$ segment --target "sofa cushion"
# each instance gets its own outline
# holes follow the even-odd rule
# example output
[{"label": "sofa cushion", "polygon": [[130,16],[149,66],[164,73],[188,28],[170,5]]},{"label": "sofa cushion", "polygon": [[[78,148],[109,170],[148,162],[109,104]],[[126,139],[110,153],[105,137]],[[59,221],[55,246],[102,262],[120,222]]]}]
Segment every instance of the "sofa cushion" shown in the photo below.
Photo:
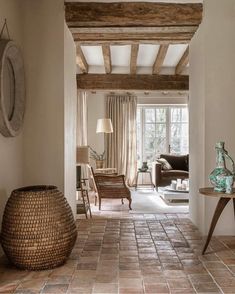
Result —
[{"label": "sofa cushion", "polygon": [[189,172],[181,170],[172,170],[164,171],[163,169],[162,173],[162,177],[168,178],[168,177],[173,179],[182,178],[188,178],[189,176]]},{"label": "sofa cushion", "polygon": [[161,154],[160,157],[166,159],[172,167],[173,170],[180,170],[187,171],[189,170],[188,161],[188,155],[177,155],[165,154]]},{"label": "sofa cushion", "polygon": [[164,158],[161,158],[157,159],[157,162],[161,164],[162,165],[162,169],[165,170],[171,170],[172,168],[172,167],[168,161]]}]

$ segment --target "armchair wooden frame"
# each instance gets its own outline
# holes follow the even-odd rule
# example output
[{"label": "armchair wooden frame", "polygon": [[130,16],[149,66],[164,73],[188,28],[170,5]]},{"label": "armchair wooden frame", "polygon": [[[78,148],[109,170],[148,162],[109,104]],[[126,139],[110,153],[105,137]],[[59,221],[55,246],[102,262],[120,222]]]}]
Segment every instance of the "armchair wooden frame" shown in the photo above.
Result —
[{"label": "armchair wooden frame", "polygon": [[129,208],[131,211],[131,204],[132,200],[131,197],[131,193],[127,186],[126,185],[125,180],[125,176],[123,175],[94,173],[93,168],[89,167],[91,173],[94,180],[95,187],[94,187],[96,191],[94,191],[98,194],[99,206],[99,210],[101,210],[101,202],[102,198],[117,199],[121,199],[123,204],[123,199],[126,198],[129,202]]}]

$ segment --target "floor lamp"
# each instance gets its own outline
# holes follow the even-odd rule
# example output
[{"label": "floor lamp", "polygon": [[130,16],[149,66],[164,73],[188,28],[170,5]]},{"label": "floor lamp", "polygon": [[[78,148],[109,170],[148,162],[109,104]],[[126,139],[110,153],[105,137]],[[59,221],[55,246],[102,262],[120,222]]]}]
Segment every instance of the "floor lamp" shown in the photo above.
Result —
[{"label": "floor lamp", "polygon": [[[107,118],[97,119],[97,124],[96,133],[113,133],[113,128],[111,119]],[[103,166],[103,164],[104,160],[102,163],[102,168]]]},{"label": "floor lamp", "polygon": [[81,184],[81,165],[84,164],[89,164],[89,147],[87,146],[79,146],[77,147],[76,156],[76,164],[77,162],[76,169],[76,183],[77,189],[79,189]]}]

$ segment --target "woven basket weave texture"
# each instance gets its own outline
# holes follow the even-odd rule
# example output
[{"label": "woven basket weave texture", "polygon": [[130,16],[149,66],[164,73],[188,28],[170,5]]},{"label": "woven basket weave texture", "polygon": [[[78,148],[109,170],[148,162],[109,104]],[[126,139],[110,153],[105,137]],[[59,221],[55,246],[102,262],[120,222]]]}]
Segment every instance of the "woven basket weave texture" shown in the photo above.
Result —
[{"label": "woven basket weave texture", "polygon": [[72,212],[70,207],[66,199],[60,191],[54,186],[32,186],[30,187],[24,187],[13,191],[6,205],[3,217],[1,236],[1,242],[4,252],[12,263],[19,268],[31,270],[40,270],[53,268],[63,264],[69,256],[75,243],[77,235],[77,231]]}]

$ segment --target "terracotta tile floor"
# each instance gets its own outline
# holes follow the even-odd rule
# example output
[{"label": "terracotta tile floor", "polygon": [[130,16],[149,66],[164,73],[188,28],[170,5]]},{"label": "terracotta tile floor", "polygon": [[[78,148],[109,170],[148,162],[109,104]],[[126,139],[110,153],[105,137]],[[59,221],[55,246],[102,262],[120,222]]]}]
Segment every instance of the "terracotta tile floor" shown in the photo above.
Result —
[{"label": "terracotta tile floor", "polygon": [[[64,266],[52,270],[37,272],[21,271],[9,265],[4,257],[0,262],[0,293],[20,293],[24,294],[43,293],[75,293],[79,294],[100,293],[138,294],[143,293],[207,293],[235,293],[235,237],[221,237],[213,238],[206,256],[201,256],[202,245],[204,241],[196,228],[190,221],[187,215],[181,214],[129,214],[128,210],[109,211],[104,203],[102,212],[94,211],[92,219],[77,219],[78,236],[76,244],[68,261]],[[113,206],[121,204],[114,202]]]}]

